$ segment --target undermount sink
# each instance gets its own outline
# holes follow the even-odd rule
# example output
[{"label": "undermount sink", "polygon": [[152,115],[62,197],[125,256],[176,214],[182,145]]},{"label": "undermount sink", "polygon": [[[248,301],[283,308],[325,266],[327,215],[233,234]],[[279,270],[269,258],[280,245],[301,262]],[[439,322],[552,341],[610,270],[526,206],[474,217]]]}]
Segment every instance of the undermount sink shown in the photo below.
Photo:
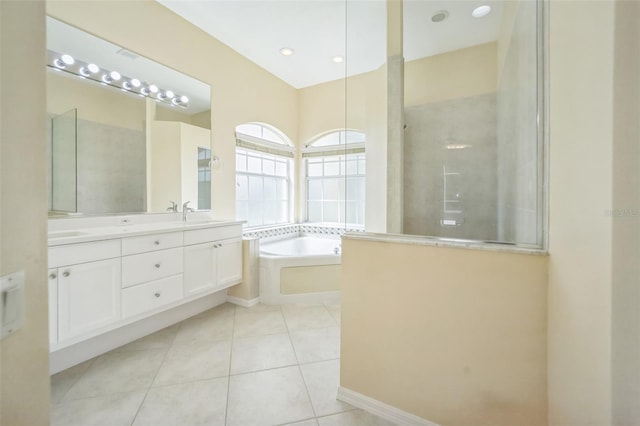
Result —
[{"label": "undermount sink", "polygon": [[63,231],[61,232],[57,232],[49,233],[48,236],[49,239],[73,237],[86,235],[89,233],[78,231]]}]

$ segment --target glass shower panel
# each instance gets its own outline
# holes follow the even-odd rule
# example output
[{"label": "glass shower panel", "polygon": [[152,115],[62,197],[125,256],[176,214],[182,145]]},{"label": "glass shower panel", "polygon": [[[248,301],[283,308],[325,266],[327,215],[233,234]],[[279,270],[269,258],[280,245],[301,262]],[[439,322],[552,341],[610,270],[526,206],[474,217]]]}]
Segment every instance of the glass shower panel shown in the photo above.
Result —
[{"label": "glass shower panel", "polygon": [[542,134],[538,118],[545,117],[541,108],[541,69],[538,21],[540,4],[535,0],[493,1],[488,15],[477,19],[471,15],[478,2],[462,0],[454,2],[405,1],[403,15],[404,97],[403,232],[407,234],[536,245],[541,245],[541,158]]},{"label": "glass shower panel", "polygon": [[51,118],[51,210],[57,212],[77,212],[77,110],[73,109]]},{"label": "glass shower panel", "polygon": [[[386,129],[385,125],[387,112],[386,55],[386,33],[387,8],[385,0],[347,0],[346,4],[345,73],[347,77],[345,81],[345,132],[340,134],[344,148],[343,162],[345,191],[344,204],[344,218],[347,227],[376,232],[384,232],[386,223],[386,214],[385,210],[386,190],[385,172],[386,168]],[[366,175],[365,165],[371,173]]]}]

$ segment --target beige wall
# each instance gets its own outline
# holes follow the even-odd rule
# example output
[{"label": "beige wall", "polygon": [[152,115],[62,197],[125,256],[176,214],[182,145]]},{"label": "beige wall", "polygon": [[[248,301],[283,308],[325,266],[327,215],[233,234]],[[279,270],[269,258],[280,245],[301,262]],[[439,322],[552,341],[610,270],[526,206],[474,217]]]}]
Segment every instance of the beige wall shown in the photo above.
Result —
[{"label": "beige wall", "polygon": [[405,66],[405,107],[466,97],[495,92],[497,88],[497,46],[495,42],[484,44],[429,57],[419,60],[407,62]]},{"label": "beige wall", "polygon": [[640,422],[640,335],[640,261],[640,192],[640,111],[640,16],[640,1],[616,2],[616,16],[614,84],[613,200],[613,209],[617,211],[611,219],[613,228],[612,323],[612,397],[613,425],[629,425]]},{"label": "beige wall", "polygon": [[543,256],[355,240],[343,239],[343,284],[341,351],[341,386],[442,425],[546,425],[546,313],[547,295],[546,276],[547,258]]},{"label": "beige wall", "polygon": [[0,182],[1,187],[0,234],[0,274],[4,275],[24,269],[26,279],[24,296],[25,316],[24,327],[0,342],[0,425],[49,425],[48,317],[46,235],[47,231],[46,180],[46,112],[44,99],[45,87],[45,20],[44,3],[39,1],[1,1],[0,6],[1,96],[0,100],[1,120]]},{"label": "beige wall", "polygon": [[[386,172],[387,168],[387,69],[386,65],[375,71],[350,77],[346,81],[338,80],[298,90],[299,108],[299,122],[298,131],[300,148],[318,134],[333,130],[347,128],[362,130],[367,134],[367,162],[369,169],[377,172],[367,174],[366,215],[366,229],[375,232],[385,232],[387,228]],[[404,106],[410,106],[461,98],[495,92],[497,87],[497,43],[488,43],[405,63]],[[295,190],[298,195],[297,216],[299,220],[304,220],[304,185],[300,184]],[[304,169],[300,166],[297,182],[304,183]],[[345,101],[348,108],[345,113]]]},{"label": "beige wall", "polygon": [[607,425],[611,423],[611,298],[612,246],[611,218],[604,213],[612,207],[612,153],[614,1],[583,2],[553,1],[550,10],[550,92],[549,255],[549,372],[549,425]]},{"label": "beige wall", "polygon": [[166,211],[170,201],[177,203],[181,212],[183,203],[190,201],[189,207],[197,209],[198,193],[198,181],[197,156],[199,147],[209,147],[210,139],[210,131],[199,127],[183,123],[168,121],[152,121],[150,127],[150,146],[148,150],[150,161],[148,177],[151,190],[148,194],[148,210],[152,212],[159,212]]},{"label": "beige wall", "polygon": [[143,130],[144,126],[145,108],[145,101],[137,96],[128,96],[119,91],[109,89],[91,82],[81,80],[48,68],[46,73],[47,87],[47,112],[56,115],[64,113],[77,107],[78,113],[78,119],[82,119],[130,129]]},{"label": "beige wall", "polygon": [[[47,68],[47,112],[53,114],[61,114],[77,107],[78,113],[78,118],[124,128],[139,130],[144,130],[145,110],[145,100],[136,95],[129,95],[117,90],[99,85],[94,82],[84,80]],[[158,120],[179,121],[192,124],[193,119],[189,116],[172,109],[158,106],[156,114]],[[209,112],[196,115],[198,117],[203,114],[209,116]]]},{"label": "beige wall", "polygon": [[218,219],[235,219],[235,128],[238,124],[257,121],[271,124],[283,131],[293,140],[297,140],[297,126],[298,114],[296,90],[181,18],[153,0],[130,1],[106,0],[85,1],[69,0],[48,0],[47,13],[56,18],[207,83],[212,86],[212,125],[213,153],[222,159],[224,166],[213,175],[213,214]]}]

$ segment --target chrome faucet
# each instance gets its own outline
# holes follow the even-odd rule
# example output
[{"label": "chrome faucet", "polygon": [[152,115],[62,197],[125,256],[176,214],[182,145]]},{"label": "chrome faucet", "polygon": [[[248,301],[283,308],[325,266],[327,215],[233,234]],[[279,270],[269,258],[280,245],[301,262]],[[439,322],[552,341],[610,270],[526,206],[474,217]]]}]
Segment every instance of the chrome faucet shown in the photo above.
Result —
[{"label": "chrome faucet", "polygon": [[188,201],[184,203],[182,207],[183,209],[182,214],[183,212],[183,222],[186,222],[187,220],[187,216],[189,212],[193,212],[195,210],[192,208],[188,207],[188,204],[191,202],[189,201]]},{"label": "chrome faucet", "polygon": [[178,211],[178,206],[175,202],[171,201],[170,200],[170,205],[167,209],[167,211],[171,211],[175,213],[179,212]]}]

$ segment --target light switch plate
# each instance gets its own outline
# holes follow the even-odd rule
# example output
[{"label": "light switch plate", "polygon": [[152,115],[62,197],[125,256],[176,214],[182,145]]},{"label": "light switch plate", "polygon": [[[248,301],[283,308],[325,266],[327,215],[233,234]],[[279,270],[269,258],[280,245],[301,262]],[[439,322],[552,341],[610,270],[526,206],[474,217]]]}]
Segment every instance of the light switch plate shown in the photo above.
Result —
[{"label": "light switch plate", "polygon": [[24,287],[25,275],[23,270],[15,273],[0,277],[0,315],[1,327],[0,338],[4,338],[18,330],[22,327],[24,319]]}]

